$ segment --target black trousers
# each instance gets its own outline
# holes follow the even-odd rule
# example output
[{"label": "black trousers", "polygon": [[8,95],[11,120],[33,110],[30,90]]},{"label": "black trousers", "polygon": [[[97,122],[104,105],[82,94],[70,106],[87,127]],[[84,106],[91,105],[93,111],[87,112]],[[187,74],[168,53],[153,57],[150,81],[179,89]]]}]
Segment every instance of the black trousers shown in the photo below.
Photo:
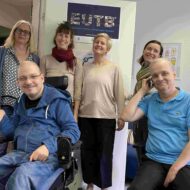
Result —
[{"label": "black trousers", "polygon": [[116,123],[115,119],[106,119],[86,118],[79,118],[79,127],[81,131],[81,139],[82,143],[81,148],[81,162],[83,178],[84,182],[88,184],[92,183],[96,185],[101,188],[106,188],[111,186],[112,184],[112,165],[113,149],[115,134]]},{"label": "black trousers", "polygon": [[[131,185],[128,189],[129,190],[159,190],[166,189],[162,187],[167,174],[171,166],[172,165],[159,163],[150,159],[146,157],[145,157],[142,162],[138,171]],[[185,166],[179,171],[174,181],[169,184],[169,187],[166,188],[168,190],[190,190],[190,168],[189,166]]]}]

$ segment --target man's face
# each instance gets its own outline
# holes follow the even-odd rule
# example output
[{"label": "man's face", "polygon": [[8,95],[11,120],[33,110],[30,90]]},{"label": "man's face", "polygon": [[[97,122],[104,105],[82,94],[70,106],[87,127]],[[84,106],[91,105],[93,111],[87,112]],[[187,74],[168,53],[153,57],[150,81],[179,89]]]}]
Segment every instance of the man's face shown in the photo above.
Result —
[{"label": "man's face", "polygon": [[24,63],[24,65],[19,68],[18,73],[18,77],[17,82],[18,80],[18,85],[23,92],[29,97],[29,99],[33,100],[37,99],[42,95],[43,89],[44,78],[43,74],[40,73],[40,70],[37,65],[34,64],[36,63],[26,62],[28,63]]},{"label": "man's face", "polygon": [[152,78],[153,83],[155,87],[159,92],[160,93],[170,93],[174,88],[175,90],[175,79],[176,75],[174,71],[173,71],[171,66],[169,62],[165,61],[160,61],[154,64],[154,62],[150,67]]}]

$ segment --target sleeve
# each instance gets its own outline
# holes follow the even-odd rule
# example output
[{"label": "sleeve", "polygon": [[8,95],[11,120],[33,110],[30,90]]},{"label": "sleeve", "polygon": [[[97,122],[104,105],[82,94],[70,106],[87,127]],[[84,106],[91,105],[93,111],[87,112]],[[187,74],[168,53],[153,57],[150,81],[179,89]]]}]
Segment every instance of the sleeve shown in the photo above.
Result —
[{"label": "sleeve", "polygon": [[80,135],[80,132],[77,123],[76,123],[72,113],[71,108],[69,103],[65,101],[60,99],[61,100],[55,100],[54,104],[56,104],[53,106],[56,111],[54,114],[55,114],[55,118],[57,122],[57,124],[60,128],[61,129],[61,133],[57,136],[51,136],[53,137],[46,139],[44,142],[43,140],[43,144],[45,144],[48,149],[50,153],[55,153],[57,150],[57,140],[58,136],[69,138],[74,145],[79,139]]},{"label": "sleeve", "polygon": [[38,55],[34,54],[32,54],[33,60],[36,64],[37,62],[38,67],[40,63],[40,59]]},{"label": "sleeve", "polygon": [[74,75],[74,100],[80,100],[81,98],[82,83],[83,67],[81,61],[80,62],[78,58],[77,60],[76,66],[75,70]]},{"label": "sleeve", "polygon": [[117,106],[117,114],[120,115],[124,107],[125,96],[124,95],[124,88],[122,75],[118,67],[115,67],[114,80],[114,94]]},{"label": "sleeve", "polygon": [[40,61],[40,69],[42,73],[42,75],[43,73],[46,78],[46,56],[43,56]]},{"label": "sleeve", "polygon": [[146,116],[147,116],[148,110],[148,104],[150,100],[151,95],[148,95],[146,96],[139,102],[138,107],[143,111]]},{"label": "sleeve", "polygon": [[[16,115],[16,111],[15,110],[13,114],[10,118],[9,118],[6,114],[3,118],[0,123],[0,131],[2,135],[8,138],[11,138],[9,137],[13,138],[15,129],[19,122],[19,117],[20,116]],[[15,107],[14,111],[15,109],[16,109]]]}]

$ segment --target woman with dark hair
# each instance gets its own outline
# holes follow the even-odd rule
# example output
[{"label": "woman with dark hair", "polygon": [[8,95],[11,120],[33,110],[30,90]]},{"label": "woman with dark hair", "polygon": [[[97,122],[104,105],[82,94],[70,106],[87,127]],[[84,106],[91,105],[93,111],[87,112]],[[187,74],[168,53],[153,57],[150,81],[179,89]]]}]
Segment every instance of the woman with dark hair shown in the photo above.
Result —
[{"label": "woman with dark hair", "polygon": [[156,40],[152,40],[148,42],[147,42],[144,47],[143,52],[141,56],[138,61],[141,66],[141,68],[138,72],[136,76],[137,82],[135,86],[134,93],[134,94],[140,89],[142,84],[142,80],[145,78],[148,78],[150,75],[149,66],[151,62],[158,58],[162,57],[163,52],[163,48],[162,43]]},{"label": "woman with dark hair", "polygon": [[[150,77],[150,72],[149,65],[156,59],[162,57],[163,52],[163,48],[162,43],[156,40],[152,40],[148,42],[147,42],[144,47],[143,52],[141,56],[138,61],[141,66],[141,67],[136,76],[137,81],[135,87],[133,96],[134,95],[135,95],[142,86],[142,80],[147,78]],[[147,117],[145,116],[140,119],[139,120],[132,123],[133,127],[133,133],[134,141],[136,144],[140,144],[143,146],[138,148],[137,149],[137,153],[139,161],[140,163],[141,161],[141,156],[144,155],[145,151],[145,145],[148,133],[147,122]]]},{"label": "woman with dark hair", "polygon": [[49,77],[64,76],[64,75],[68,76],[68,85],[67,89],[71,95],[74,106],[74,116],[77,122],[78,114],[78,110],[80,102],[81,93],[82,79],[82,65],[80,61],[75,57],[73,52],[74,44],[73,40],[74,36],[74,33],[69,23],[67,22],[63,22],[65,23],[60,23],[57,28],[55,33],[54,40],[55,47],[53,47],[52,52],[50,55],[45,55],[47,56],[42,57],[40,64],[41,70],[45,77]]}]

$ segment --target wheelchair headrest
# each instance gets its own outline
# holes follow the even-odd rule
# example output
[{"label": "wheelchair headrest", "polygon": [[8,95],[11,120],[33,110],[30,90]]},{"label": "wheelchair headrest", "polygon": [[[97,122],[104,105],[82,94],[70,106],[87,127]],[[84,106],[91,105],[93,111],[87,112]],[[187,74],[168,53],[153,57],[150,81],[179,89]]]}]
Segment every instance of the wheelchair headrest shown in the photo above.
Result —
[{"label": "wheelchair headrest", "polygon": [[45,77],[45,83],[49,84],[55,87],[56,88],[58,88],[62,90],[66,90],[68,86],[68,76],[64,75],[64,76],[48,77]]}]

